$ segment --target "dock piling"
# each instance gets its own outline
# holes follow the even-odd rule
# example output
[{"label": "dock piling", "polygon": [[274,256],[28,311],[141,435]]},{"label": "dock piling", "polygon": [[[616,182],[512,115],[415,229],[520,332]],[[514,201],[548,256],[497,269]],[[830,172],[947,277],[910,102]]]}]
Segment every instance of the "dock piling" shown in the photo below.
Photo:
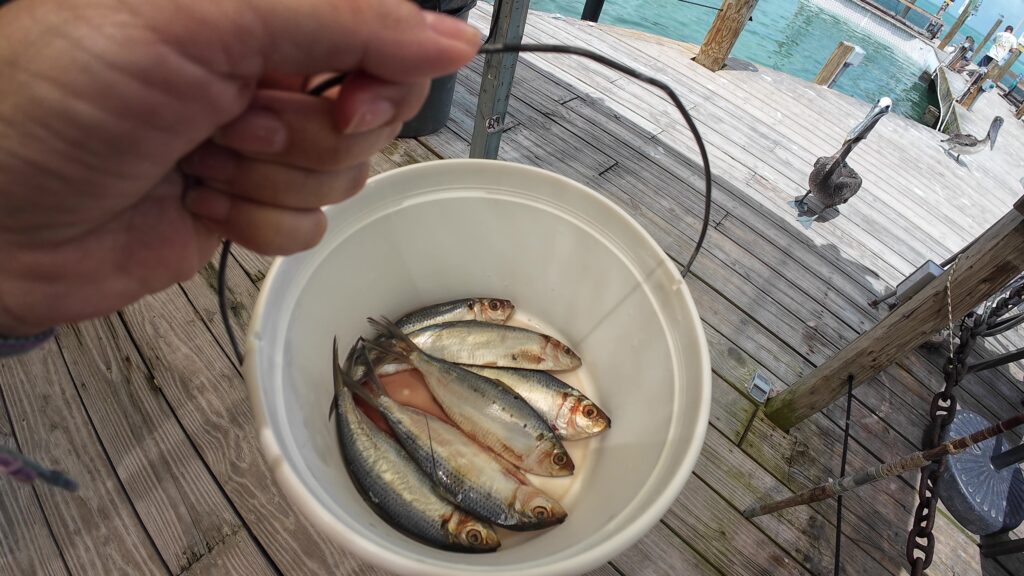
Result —
[{"label": "dock piling", "polygon": [[698,53],[693,61],[714,72],[721,69],[754,10],[758,0],[725,0],[719,12],[707,33]]},{"label": "dock piling", "polygon": [[949,286],[953,318],[959,318],[985,300],[1024,270],[1024,196],[1009,212],[976,239],[960,257],[958,270],[951,279],[949,270],[929,283],[918,293],[833,356],[766,403],[765,415],[781,429],[787,430],[825,408],[846,392],[848,376],[853,375],[855,387],[866,382],[919,345],[948,324],[947,299],[947,281]]},{"label": "dock piling", "polygon": [[954,38],[956,34],[964,24],[973,11],[979,0],[970,0],[970,4],[964,8],[959,17],[950,29],[948,33],[944,36],[938,47],[941,50],[945,49]]},{"label": "dock piling", "polygon": [[857,46],[841,40],[829,58],[822,67],[815,79],[816,84],[830,88],[832,88],[842,74],[847,69],[857,65],[862,61],[865,51]]},{"label": "dock piling", "polygon": [[581,16],[581,20],[593,22],[597,22],[603,9],[605,0],[586,0]]},{"label": "dock piling", "polygon": [[982,89],[986,81],[990,80],[996,84],[1016,62],[1020,55],[1020,51],[1015,47],[1010,53],[1006,61],[1002,64],[994,62],[992,63],[981,81],[973,83],[971,87],[964,95],[961,100],[961,105],[968,109],[970,109],[983,90]]},{"label": "dock piling", "polygon": [[998,18],[987,33],[980,43],[977,43],[976,46],[975,53],[981,52],[981,51],[985,45],[991,38],[1002,23],[1004,19]]},{"label": "dock piling", "polygon": [[[498,153],[512,85],[519,54],[512,52],[486,54],[470,149],[470,158],[496,159]],[[499,5],[492,17],[496,23],[491,41],[497,43],[521,43],[524,34],[529,6],[529,0],[509,0]]]}]

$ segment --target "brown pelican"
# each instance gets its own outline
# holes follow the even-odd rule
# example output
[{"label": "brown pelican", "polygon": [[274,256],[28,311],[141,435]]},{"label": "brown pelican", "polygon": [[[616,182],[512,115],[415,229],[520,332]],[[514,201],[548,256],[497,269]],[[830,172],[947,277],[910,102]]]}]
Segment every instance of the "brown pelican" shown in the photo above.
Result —
[{"label": "brown pelican", "polygon": [[954,134],[941,142],[945,145],[947,153],[956,154],[956,158],[959,163],[960,155],[966,155],[975,154],[983,150],[987,145],[990,149],[994,149],[998,133],[1004,123],[1004,119],[1000,116],[996,116],[992,121],[987,134],[984,139],[980,140],[973,135],[965,134]]},{"label": "brown pelican", "polygon": [[[832,156],[817,158],[808,179],[808,192],[798,200],[790,204],[800,211],[800,220],[808,229],[815,218],[829,209],[846,202],[856,194],[861,186],[862,180],[855,170],[847,164],[846,159],[856,146],[863,141],[882,118],[890,111],[893,102],[887,97],[882,97],[874,105],[863,120],[851,130],[837,153]],[[812,193],[822,205],[815,213],[809,216],[805,200]]]}]

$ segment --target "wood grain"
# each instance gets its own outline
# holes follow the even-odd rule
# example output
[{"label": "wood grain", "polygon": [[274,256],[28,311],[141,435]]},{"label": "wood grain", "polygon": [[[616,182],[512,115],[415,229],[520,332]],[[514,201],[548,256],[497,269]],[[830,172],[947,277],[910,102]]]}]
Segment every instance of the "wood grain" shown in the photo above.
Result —
[{"label": "wood grain", "polygon": [[[185,571],[209,554],[230,533],[237,540],[251,539],[168,405],[139,356],[118,316],[112,316],[63,328],[58,335],[58,341],[84,405],[110,459],[142,523],[173,573]],[[270,574],[274,571],[256,554],[250,574]]]},{"label": "wood grain", "polygon": [[51,341],[29,354],[0,360],[0,384],[21,449],[48,467],[62,470],[79,483],[79,492],[71,493],[45,486],[38,486],[36,493],[69,570],[73,574],[119,573],[145,575],[167,574],[168,570],[148,536],[110,463],[81,402],[56,343]]},{"label": "wood grain", "polygon": [[245,385],[237,371],[180,288],[175,287],[144,300],[124,310],[125,320],[155,380],[199,452],[244,521],[275,564],[289,574],[381,574],[330,542],[310,525],[288,502],[271,477],[253,434],[255,427]]},{"label": "wood grain", "polygon": [[719,12],[707,33],[699,51],[694,61],[712,71],[718,71],[722,67],[747,23],[757,4],[757,0],[727,0],[722,5]]},{"label": "wood grain", "polygon": [[[3,536],[0,540],[0,574],[37,574],[51,576],[67,575],[68,571],[40,505],[33,486],[0,477],[0,525],[3,529]],[[21,451],[14,436],[2,394],[0,394],[0,447]],[[0,389],[6,381],[0,376]]]}]

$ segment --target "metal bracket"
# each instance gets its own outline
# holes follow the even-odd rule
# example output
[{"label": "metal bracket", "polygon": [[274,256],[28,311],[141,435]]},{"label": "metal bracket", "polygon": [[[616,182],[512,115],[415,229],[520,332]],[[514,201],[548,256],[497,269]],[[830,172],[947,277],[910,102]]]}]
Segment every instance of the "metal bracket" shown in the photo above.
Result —
[{"label": "metal bracket", "polygon": [[506,131],[518,125],[520,123],[513,121],[507,124],[504,123],[502,117],[498,115],[495,115],[488,118],[485,123],[485,128],[488,133],[492,134]]},{"label": "metal bracket", "polygon": [[754,400],[762,404],[767,400],[772,390],[772,384],[761,372],[756,371],[747,387],[747,391]]}]

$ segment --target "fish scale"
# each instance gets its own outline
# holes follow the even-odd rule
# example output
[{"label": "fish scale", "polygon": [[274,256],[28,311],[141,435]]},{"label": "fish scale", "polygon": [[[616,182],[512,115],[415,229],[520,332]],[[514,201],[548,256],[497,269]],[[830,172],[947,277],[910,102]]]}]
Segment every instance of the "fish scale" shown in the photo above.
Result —
[{"label": "fish scale", "polygon": [[[496,549],[500,544],[491,526],[467,516],[439,494],[434,485],[398,443],[374,425],[356,405],[349,390],[341,386],[337,393],[337,415],[336,424],[344,461],[352,479],[372,508],[391,525],[420,541],[439,548],[462,551],[488,551]],[[472,529],[480,531],[483,545],[473,546],[459,540],[461,534]],[[337,364],[337,350],[335,345],[335,378],[339,380],[341,369]],[[453,528],[460,534],[452,534]]]},{"label": "fish scale", "polygon": [[383,344],[367,343],[368,347],[387,350],[391,354],[401,356],[421,372],[429,390],[449,418],[469,436],[525,471],[546,476],[566,476],[572,474],[574,467],[568,453],[548,424],[525,400],[506,385],[420,351],[412,341],[391,323],[371,320],[371,323],[391,339]]}]

